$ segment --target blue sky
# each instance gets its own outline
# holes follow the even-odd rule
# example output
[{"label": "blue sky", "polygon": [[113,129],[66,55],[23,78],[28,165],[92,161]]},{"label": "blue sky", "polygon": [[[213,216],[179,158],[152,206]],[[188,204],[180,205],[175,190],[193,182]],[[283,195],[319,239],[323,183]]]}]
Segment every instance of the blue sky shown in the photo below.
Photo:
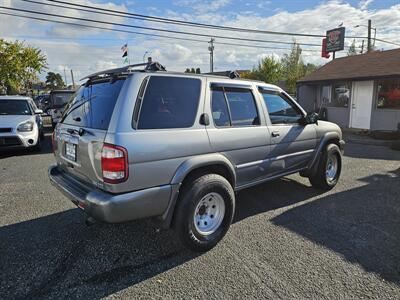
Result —
[{"label": "blue sky", "polygon": [[[346,28],[346,36],[366,36],[366,27],[354,27],[359,24],[366,25],[368,18],[372,20],[373,26],[377,28],[377,37],[400,43],[400,0],[283,0],[275,1],[245,0],[171,0],[167,1],[119,0],[69,0],[72,2],[111,9],[155,16],[220,25],[265,30],[320,34],[343,23]],[[131,62],[141,62],[145,53],[164,64],[169,70],[182,71],[188,67],[198,67],[207,72],[209,67],[208,37],[194,37],[204,42],[198,42],[158,38],[141,35],[111,32],[30,20],[8,16],[1,16],[0,37],[12,40],[18,39],[40,48],[48,56],[49,70],[63,73],[64,68],[69,77],[69,70],[73,69],[77,78],[99,70],[123,65],[120,47],[127,42],[129,46],[129,55]],[[216,38],[215,53],[215,70],[250,69],[264,56],[272,56],[279,58],[289,52],[290,44],[243,42]],[[32,4],[16,0],[0,0],[5,6],[91,19],[126,24],[195,32],[211,36],[220,35],[276,41],[293,42],[293,38],[287,36],[267,35],[208,30],[161,24],[152,22],[93,14],[46,6],[47,0],[39,0],[43,5]],[[295,40],[300,43],[312,43],[318,46],[303,46],[303,61],[321,64],[328,62],[320,56],[320,38],[299,37]],[[154,33],[172,36],[172,34],[116,26],[100,25],[116,29],[126,29],[144,33]],[[376,42],[377,49],[389,49],[396,46]],[[355,39],[357,48],[360,52],[362,39]],[[239,43],[243,46],[224,45],[220,42]],[[266,48],[244,47],[243,44],[261,46]],[[347,55],[345,51],[337,52],[337,57]],[[346,46],[350,45],[353,39],[346,39]],[[84,24],[96,24],[78,21],[72,21]],[[64,19],[50,17],[45,19]],[[21,15],[27,14],[16,12]]]}]

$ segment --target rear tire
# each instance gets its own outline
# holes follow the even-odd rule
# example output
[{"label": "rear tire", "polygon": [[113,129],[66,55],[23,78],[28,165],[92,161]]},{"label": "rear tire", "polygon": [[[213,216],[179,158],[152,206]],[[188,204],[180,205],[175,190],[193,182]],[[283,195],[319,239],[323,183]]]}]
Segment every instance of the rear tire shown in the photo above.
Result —
[{"label": "rear tire", "polygon": [[235,197],[233,189],[229,182],[222,176],[215,174],[208,174],[198,178],[184,186],[176,207],[174,222],[174,229],[183,245],[192,251],[201,252],[207,251],[214,247],[224,236],[228,230],[233,219],[235,208]]},{"label": "rear tire", "polygon": [[329,190],[333,188],[337,183],[341,174],[342,158],[341,152],[339,148],[336,144],[329,144],[321,155],[319,159],[317,168],[316,173],[309,177],[309,180],[313,187],[324,190]]}]

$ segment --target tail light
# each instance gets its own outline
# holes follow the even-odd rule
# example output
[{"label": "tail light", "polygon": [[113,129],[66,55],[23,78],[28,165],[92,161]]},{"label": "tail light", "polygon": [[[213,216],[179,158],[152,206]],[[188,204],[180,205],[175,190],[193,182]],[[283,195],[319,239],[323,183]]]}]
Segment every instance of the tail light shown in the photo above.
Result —
[{"label": "tail light", "polygon": [[103,179],[105,182],[114,184],[126,181],[128,177],[128,155],[126,149],[122,147],[109,144],[104,144],[102,150],[101,162]]}]

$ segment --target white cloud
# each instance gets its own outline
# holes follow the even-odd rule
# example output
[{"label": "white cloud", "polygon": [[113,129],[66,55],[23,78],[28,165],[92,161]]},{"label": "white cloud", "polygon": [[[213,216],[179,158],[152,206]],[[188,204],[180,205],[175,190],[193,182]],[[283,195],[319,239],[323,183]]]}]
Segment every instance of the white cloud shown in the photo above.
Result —
[{"label": "white cloud", "polygon": [[[62,73],[65,67],[69,79],[69,69],[73,69],[76,79],[93,72],[122,65],[120,46],[128,41],[130,62],[141,62],[146,50],[149,56],[165,65],[168,70],[183,71],[188,67],[200,67],[203,72],[209,70],[209,57],[208,44],[190,41],[181,41],[151,38],[143,36],[80,28],[55,24],[50,24],[11,17],[1,16],[0,37],[14,40],[18,36],[25,36],[28,43],[41,48],[47,56],[50,70]],[[377,27],[377,38],[400,42],[400,4],[382,9],[369,10],[340,1],[327,1],[310,8],[293,12],[280,10],[271,16],[251,15],[241,12],[229,11],[228,1],[218,1],[214,4],[207,0],[181,0],[192,3],[194,9],[196,5],[211,6],[206,8],[199,8],[192,13],[180,13],[170,9],[156,15],[184,20],[245,28],[265,30],[320,34],[344,21],[347,36],[367,36],[365,27],[353,28],[359,24],[367,24],[368,19],[372,19],[373,27]],[[245,42],[216,38],[214,63],[216,70],[243,69],[250,69],[263,57],[268,56],[281,57],[290,50],[251,48],[217,44],[221,42],[264,45],[260,43]],[[224,31],[215,31],[210,29],[182,27],[144,22],[137,24],[202,33],[212,36],[221,35],[268,40],[292,41],[290,36],[267,35]],[[320,57],[320,48],[303,46],[303,61],[321,64],[328,61]],[[123,6],[101,0],[74,0],[72,1],[119,10],[126,10],[127,0]],[[80,17],[89,17],[88,13],[57,9],[43,6],[43,11]],[[6,0],[4,6],[38,9],[32,4],[16,1]],[[92,15],[91,18],[122,23],[130,21],[119,17]],[[321,38],[297,37],[296,41],[320,44]],[[376,47],[388,49],[395,47],[377,41]],[[291,47],[280,44],[264,44],[266,46]],[[336,57],[347,55],[345,51],[336,53]],[[361,45],[361,39],[356,39],[356,46]],[[208,41],[208,37],[194,37]],[[102,39],[80,41],[74,39]],[[353,39],[346,39],[347,46]],[[316,52],[308,52],[307,49],[314,49]],[[225,11],[218,11],[223,6]],[[270,3],[269,8],[275,8]]]},{"label": "white cloud", "polygon": [[189,7],[193,9],[196,13],[200,13],[213,12],[218,10],[224,7],[229,4],[232,0],[175,0],[173,5],[180,6]]},{"label": "white cloud", "polygon": [[368,8],[368,6],[375,0],[361,0],[358,5],[358,7],[362,10],[364,10]]}]

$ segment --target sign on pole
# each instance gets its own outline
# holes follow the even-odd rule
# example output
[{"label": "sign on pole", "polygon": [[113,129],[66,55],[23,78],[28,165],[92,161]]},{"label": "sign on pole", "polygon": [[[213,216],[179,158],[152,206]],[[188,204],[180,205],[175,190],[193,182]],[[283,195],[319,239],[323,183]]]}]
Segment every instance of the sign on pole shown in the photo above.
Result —
[{"label": "sign on pole", "polygon": [[345,28],[346,27],[341,27],[330,30],[329,29],[326,33],[326,51],[329,52],[334,52],[339,51],[344,49]]}]

